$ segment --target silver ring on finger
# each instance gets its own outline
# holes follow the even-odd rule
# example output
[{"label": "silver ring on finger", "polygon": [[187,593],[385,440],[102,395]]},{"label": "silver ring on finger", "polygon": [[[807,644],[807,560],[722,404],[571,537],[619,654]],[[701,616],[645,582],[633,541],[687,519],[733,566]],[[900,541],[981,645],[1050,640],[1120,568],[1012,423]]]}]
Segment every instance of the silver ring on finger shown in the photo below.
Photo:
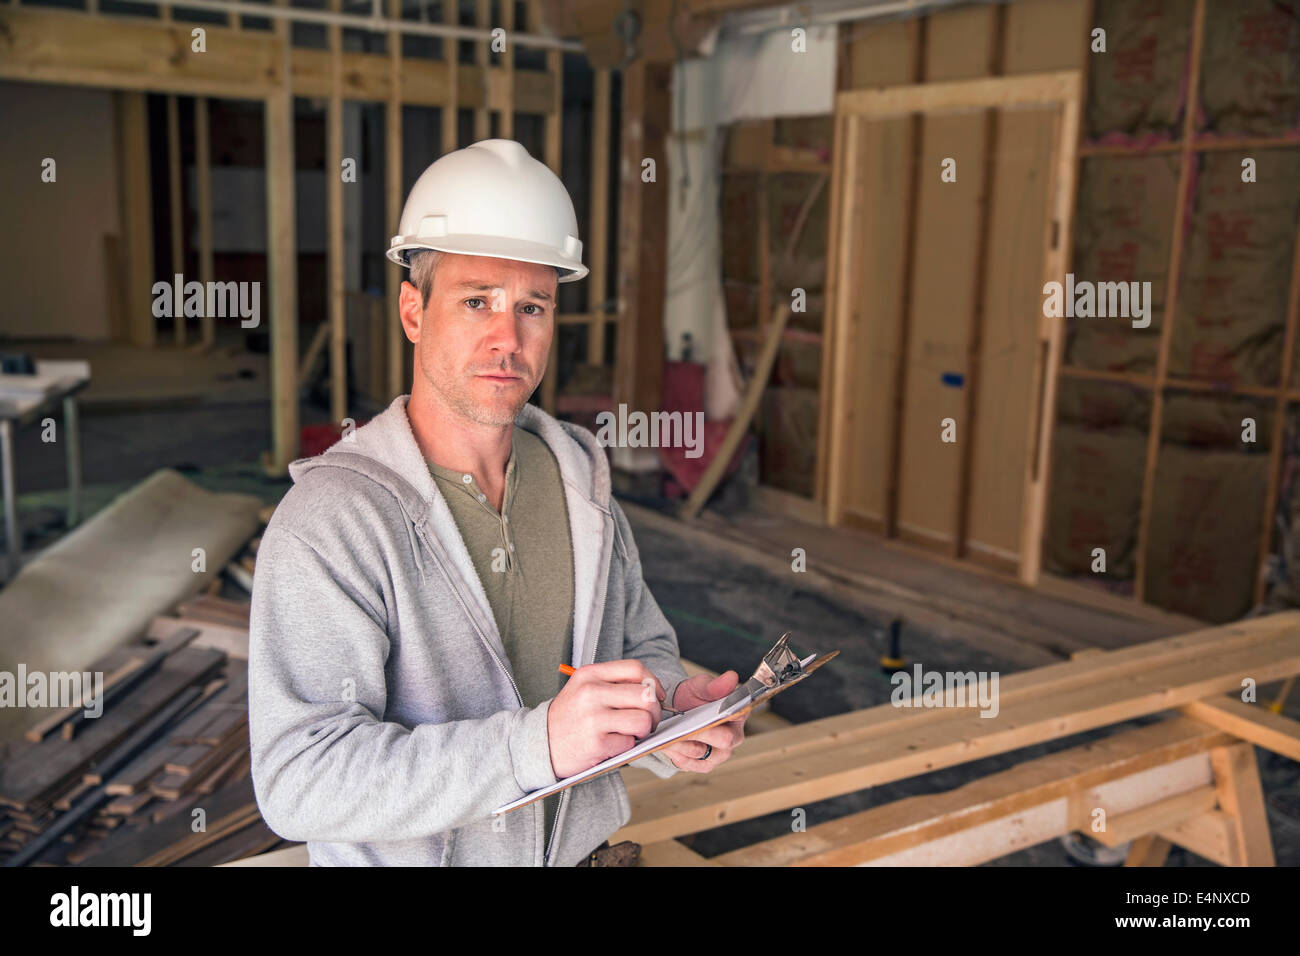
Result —
[{"label": "silver ring on finger", "polygon": [[702,761],[709,759],[711,755],[713,750],[712,745],[706,743],[706,750],[703,756],[696,758]]}]

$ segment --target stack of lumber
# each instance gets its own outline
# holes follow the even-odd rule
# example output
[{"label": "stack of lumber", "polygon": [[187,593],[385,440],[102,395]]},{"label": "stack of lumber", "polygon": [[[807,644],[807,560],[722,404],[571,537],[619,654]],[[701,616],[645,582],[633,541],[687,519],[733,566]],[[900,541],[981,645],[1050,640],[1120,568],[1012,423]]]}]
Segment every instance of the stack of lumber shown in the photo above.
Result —
[{"label": "stack of lumber", "polygon": [[[159,617],[149,629],[159,641],[126,646],[106,654],[89,669],[104,672],[103,714],[87,719],[79,706],[48,715],[32,725],[0,765],[0,859],[5,865],[215,865],[274,848],[284,842],[267,828],[256,808],[249,770],[247,662],[217,646],[198,646],[206,630]],[[185,604],[207,620],[224,614],[222,625],[237,626],[239,604],[204,595]],[[247,612],[242,624],[246,649]]]}]

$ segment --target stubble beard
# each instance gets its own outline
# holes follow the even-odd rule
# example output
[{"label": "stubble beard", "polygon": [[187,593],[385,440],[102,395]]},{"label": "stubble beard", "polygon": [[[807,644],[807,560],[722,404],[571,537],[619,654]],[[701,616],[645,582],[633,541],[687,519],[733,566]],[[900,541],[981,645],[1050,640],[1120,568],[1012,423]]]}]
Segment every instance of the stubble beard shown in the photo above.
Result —
[{"label": "stubble beard", "polygon": [[[438,369],[441,375],[432,374],[422,358],[421,366],[426,381],[453,413],[464,420],[478,425],[500,427],[513,424],[535,389],[536,383],[526,366],[505,361],[493,368],[469,369],[461,375],[446,369]],[[474,376],[496,371],[520,376],[527,387],[517,393],[517,398],[508,402],[503,398],[489,404],[475,399],[471,392]]]}]

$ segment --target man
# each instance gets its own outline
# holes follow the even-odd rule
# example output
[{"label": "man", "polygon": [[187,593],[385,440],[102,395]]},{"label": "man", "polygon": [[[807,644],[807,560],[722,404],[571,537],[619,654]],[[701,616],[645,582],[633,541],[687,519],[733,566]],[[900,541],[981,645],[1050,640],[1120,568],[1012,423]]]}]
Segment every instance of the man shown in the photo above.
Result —
[{"label": "man", "polygon": [[[557,284],[585,277],[572,202],[559,179],[514,141],[495,139],[448,154],[429,167],[412,188],[388,256],[412,271],[399,296],[401,321],[416,355],[411,393],[320,456],[291,463],[291,487],[261,538],[252,607],[249,682],[252,771],[258,803],[269,826],[285,839],[306,841],[314,865],[576,865],[629,819],[628,799],[618,773],[607,774],[496,819],[492,809],[624,751],[657,726],[663,705],[683,710],[726,695],[738,684],[737,674],[685,679],[673,630],[645,586],[631,529],[611,493],[608,463],[594,436],[526,404],[545,371],[555,324]],[[635,762],[664,778],[679,770],[710,772],[743,740],[743,718]],[[567,663],[578,669],[566,680],[557,669]]]}]

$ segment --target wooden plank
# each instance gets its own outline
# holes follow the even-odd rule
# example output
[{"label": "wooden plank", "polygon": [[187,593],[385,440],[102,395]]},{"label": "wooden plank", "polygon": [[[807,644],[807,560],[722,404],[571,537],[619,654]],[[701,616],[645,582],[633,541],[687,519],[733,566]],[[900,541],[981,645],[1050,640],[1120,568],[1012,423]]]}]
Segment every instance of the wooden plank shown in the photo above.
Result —
[{"label": "wooden plank", "polygon": [[104,42],[104,22],[76,11],[6,7],[0,9],[0,33],[6,37],[5,57],[0,58],[0,78],[24,82],[49,82],[121,90],[232,97],[259,97],[280,78],[276,60],[277,41],[258,30],[236,36],[218,25],[208,24],[208,53],[191,53],[191,24],[150,22],[136,17],[114,17],[112,24],[113,43]]},{"label": "wooden plank", "polygon": [[[1247,649],[1235,649],[1179,664],[1146,669],[1036,699],[1010,700],[1002,693],[998,715],[986,719],[969,709],[933,708],[945,715],[922,730],[889,704],[894,719],[878,718],[891,732],[884,737],[831,746],[760,761],[742,761],[735,770],[685,785],[669,780],[662,786],[628,791],[634,814],[622,837],[644,843],[667,838],[833,796],[1153,713],[1238,686],[1243,674],[1263,681],[1300,670],[1300,634],[1292,632]],[[772,753],[778,739],[791,731],[760,735],[752,744]],[[1088,668],[1097,658],[1087,658],[1064,666]]]},{"label": "wooden plank", "polygon": [[[195,123],[196,188],[198,240],[199,279],[207,289],[207,283],[215,280],[214,254],[212,232],[212,210],[210,120],[208,101],[206,97],[196,97],[195,102]],[[201,318],[201,345],[207,349],[215,345],[215,318],[205,309]],[[237,16],[231,18],[237,21]]]},{"label": "wooden plank", "polygon": [[[287,82],[267,96],[264,111],[266,162],[267,240],[271,366],[272,450],[264,465],[269,474],[285,475],[289,463],[299,456],[299,417],[297,381],[298,335],[294,176],[293,114],[292,90]],[[274,28],[279,39],[286,40],[284,21],[275,21]],[[283,69],[287,80],[289,75],[288,46],[284,44]]]},{"label": "wooden plank", "polygon": [[[331,90],[326,110],[326,141],[327,225],[326,248],[327,270],[327,309],[330,332],[330,388],[332,421],[340,425],[347,416],[346,324],[344,262],[344,221],[342,167],[343,157],[343,103],[341,89],[342,28],[332,24],[327,29],[331,68],[330,72]],[[337,13],[341,10],[341,0],[330,0],[329,8]]]},{"label": "wooden plank", "polygon": [[1186,820],[1158,834],[1165,839],[1222,866],[1235,865],[1238,853],[1235,834],[1228,816],[1220,810],[1214,810]]},{"label": "wooden plank", "polygon": [[[38,744],[46,735],[61,728],[64,723],[74,717],[78,711],[85,709],[88,699],[93,703],[93,687],[83,687],[82,700],[78,703],[55,712],[24,732],[25,739]],[[102,691],[106,696],[108,691],[140,668],[144,662],[142,658],[132,658],[105,678]]]},{"label": "wooden plank", "polygon": [[[401,35],[394,30],[388,34],[388,57],[391,90],[385,105],[385,205],[389,237],[399,234],[401,212],[403,207],[402,106],[405,96],[402,80],[404,69],[401,46]],[[387,378],[388,396],[394,397],[405,392],[405,334],[401,323],[398,319],[400,288],[408,273],[403,267],[390,264],[386,268],[387,336]],[[456,111],[454,98],[442,103],[443,119],[443,151],[448,151],[455,146]],[[455,41],[443,44],[448,53],[448,68],[452,92],[455,92],[458,72]],[[397,20],[401,14],[401,0],[389,0],[390,17]],[[450,22],[455,6],[444,2],[443,8]]]},{"label": "wooden plank", "polygon": [[[149,296],[154,280],[153,255],[153,223],[151,199],[150,158],[147,104],[143,93],[117,92],[114,97],[118,154],[119,194],[122,219],[124,274],[123,284],[126,292],[126,325],[132,345],[151,347],[155,344],[156,329]],[[12,27],[4,13],[0,13],[0,31]]]},{"label": "wooden plank", "polygon": [[1193,15],[1189,65],[1185,87],[1187,91],[1183,122],[1179,173],[1169,263],[1165,286],[1165,306],[1159,337],[1136,550],[1135,597],[1140,601],[1145,599],[1152,510],[1155,493],[1155,477],[1163,419],[1164,397],[1173,327],[1179,303],[1179,290],[1186,225],[1195,173],[1192,144],[1199,112],[1200,70],[1204,42],[1205,0],[1196,0]]},{"label": "wooden plank", "polygon": [[[173,275],[184,275],[184,238],[179,108],[176,95],[170,94],[166,98],[167,146],[169,198],[171,269]],[[186,337],[184,307],[175,306],[174,335],[176,345],[184,346]]]},{"label": "wooden plank", "polygon": [[[659,411],[664,363],[645,358],[664,355],[663,313],[670,161],[665,144],[670,125],[671,66],[635,61],[623,73],[622,88],[621,149],[619,214],[618,291],[619,312],[614,382],[614,405],[625,404],[629,411]],[[656,163],[656,182],[642,183],[642,158],[653,158]]]},{"label": "wooden plank", "polygon": [[[473,127],[475,140],[479,141],[491,137],[490,110],[490,80],[487,72],[491,69],[490,48],[488,42],[482,42],[475,46],[477,60],[482,71],[477,103],[473,113]],[[474,0],[474,25],[483,29],[488,25],[490,18],[490,0]]]},{"label": "wooden plank", "polygon": [[841,91],[836,98],[836,108],[847,113],[873,119],[900,116],[916,112],[967,112],[1018,107],[1051,106],[1078,96],[1079,72],[1070,70],[1025,75],[924,83],[873,90]]},{"label": "wooden plank", "polygon": [[592,166],[589,207],[590,213],[586,248],[590,265],[588,280],[588,311],[590,315],[587,346],[587,363],[594,365],[605,365],[607,308],[607,258],[609,234],[609,172],[611,125],[612,120],[611,75],[609,69],[596,69],[594,76],[592,119]]},{"label": "wooden plank", "polygon": [[[1269,449],[1268,484],[1265,497],[1257,567],[1261,569],[1265,567],[1274,539],[1274,516],[1276,512],[1282,468],[1282,456],[1287,418],[1287,390],[1293,375],[1296,341],[1300,324],[1300,235],[1295,241],[1281,361],[1281,369],[1275,401],[1271,442]],[[1266,576],[1262,572],[1256,576],[1254,599],[1256,604],[1263,602],[1268,582]]]},{"label": "wooden plank", "polygon": [[148,680],[119,702],[71,741],[48,739],[5,765],[0,780],[0,793],[7,803],[24,806],[38,800],[48,791],[94,762],[115,747],[144,721],[164,707],[191,685],[204,679],[221,665],[226,656],[219,651],[191,648],[184,648],[169,657]]},{"label": "wooden plank", "polygon": [[236,818],[247,813],[247,808],[256,806],[251,779],[241,779],[221,788],[197,804],[186,801],[177,802],[172,808],[174,812],[167,818],[142,831],[134,833],[118,832],[109,841],[86,860],[88,865],[110,867],[139,865],[145,859],[165,852],[191,835],[191,818],[189,813],[180,812],[200,804],[205,811],[208,831],[212,832],[224,820]]},{"label": "wooden plank", "polygon": [[201,693],[198,688],[190,687],[184,691],[131,733],[126,739],[107,754],[96,759],[82,778],[87,784],[100,785],[134,760],[140,752],[151,745],[160,737],[171,722],[197,699]]},{"label": "wooden plank", "polygon": [[1089,831],[1091,835],[1105,846],[1114,848],[1176,825],[1189,818],[1214,809],[1217,804],[1217,794],[1214,786],[1204,786],[1157,802],[1125,814],[1108,818],[1105,829],[1097,832]]},{"label": "wooden plank", "polygon": [[[442,152],[445,154],[458,148],[459,135],[458,128],[458,107],[460,103],[458,83],[460,73],[459,64],[459,42],[449,39],[443,39],[443,60],[447,66],[449,93],[441,105]],[[442,4],[443,22],[449,25],[458,25],[459,4],[447,2]],[[400,0],[390,0],[395,13],[390,15],[397,16],[400,12]],[[392,42],[400,42],[399,38]]]},{"label": "wooden plank", "polygon": [[[1024,478],[1025,487],[1019,558],[1019,579],[1028,586],[1037,585],[1041,569],[1041,548],[1046,510],[1053,430],[1049,425],[1055,408],[1057,375],[1064,347],[1064,321],[1040,314],[1036,357],[1031,381],[1028,449]],[[1071,256],[1077,161],[1075,154],[1079,142],[1081,104],[1078,73],[1071,94],[1063,103],[1057,125],[1056,143],[1050,166],[1052,170],[1049,192],[1052,211],[1047,223],[1044,238],[1045,255],[1043,267],[1044,281],[1059,281]]]},{"label": "wooden plank", "polygon": [[720,865],[706,858],[675,840],[667,840],[642,847],[640,859],[637,865],[641,867],[708,867]]},{"label": "wooden plank", "polygon": [[[544,114],[544,162],[558,176],[562,176],[562,144],[561,140],[563,119],[563,53],[557,49],[550,49],[546,55],[546,69],[552,80],[553,100]],[[547,372],[541,384],[541,406],[550,414],[555,415],[559,372],[559,326],[553,329]],[[530,6],[532,22],[540,22],[540,0],[532,0]],[[641,364],[660,366],[659,377],[662,377],[662,362],[648,362]],[[643,354],[662,354],[662,321],[660,321],[660,352]],[[665,215],[662,233],[657,234],[662,238],[667,232]],[[666,180],[662,186],[666,194]],[[662,165],[667,167],[666,156]],[[659,303],[662,309],[662,292]],[[640,163],[634,163],[638,171]],[[663,176],[668,175],[665,167]],[[655,188],[651,184],[645,188]]]},{"label": "wooden plank", "polygon": [[[1195,665],[1208,666],[1221,652],[1245,653],[1294,632],[1300,619],[1298,612],[1285,621],[1275,620],[1269,627],[1261,624],[1269,618],[1256,619],[1251,626],[1237,625],[1227,628],[1213,628],[1004,676],[999,683],[999,700],[1002,707],[1048,701],[1065,694],[1078,694],[1091,688],[1120,683],[1136,675]],[[819,750],[833,750],[852,744],[904,736],[918,740],[929,739],[936,729],[955,718],[954,710],[941,708],[903,710],[888,704],[807,722],[750,740],[726,763],[709,777],[718,780],[752,766],[772,763]],[[666,785],[659,781],[656,790]]]},{"label": "wooden plank", "polygon": [[1127,731],[1087,744],[1041,757],[975,780],[950,791],[907,798],[728,853],[715,858],[723,865],[856,865],[894,855],[1001,820],[1009,820],[1042,805],[1057,804],[1059,815],[1054,825],[1058,836],[1079,824],[1069,818],[1067,802],[1074,795],[1104,786],[1110,800],[1141,801],[1152,777],[1157,777],[1168,767],[1191,757],[1208,764],[1207,752],[1226,736],[1183,717]]},{"label": "wooden plank", "polygon": [[1300,722],[1273,712],[1265,706],[1244,703],[1237,697],[1227,696],[1191,702],[1180,709],[1183,713],[1231,734],[1240,739],[1300,762]]},{"label": "wooden plank", "polygon": [[1260,778],[1253,746],[1246,742],[1212,750],[1211,761],[1215,775],[1219,805],[1228,818],[1233,832],[1237,855],[1233,865],[1250,866],[1275,866],[1275,861]]}]

